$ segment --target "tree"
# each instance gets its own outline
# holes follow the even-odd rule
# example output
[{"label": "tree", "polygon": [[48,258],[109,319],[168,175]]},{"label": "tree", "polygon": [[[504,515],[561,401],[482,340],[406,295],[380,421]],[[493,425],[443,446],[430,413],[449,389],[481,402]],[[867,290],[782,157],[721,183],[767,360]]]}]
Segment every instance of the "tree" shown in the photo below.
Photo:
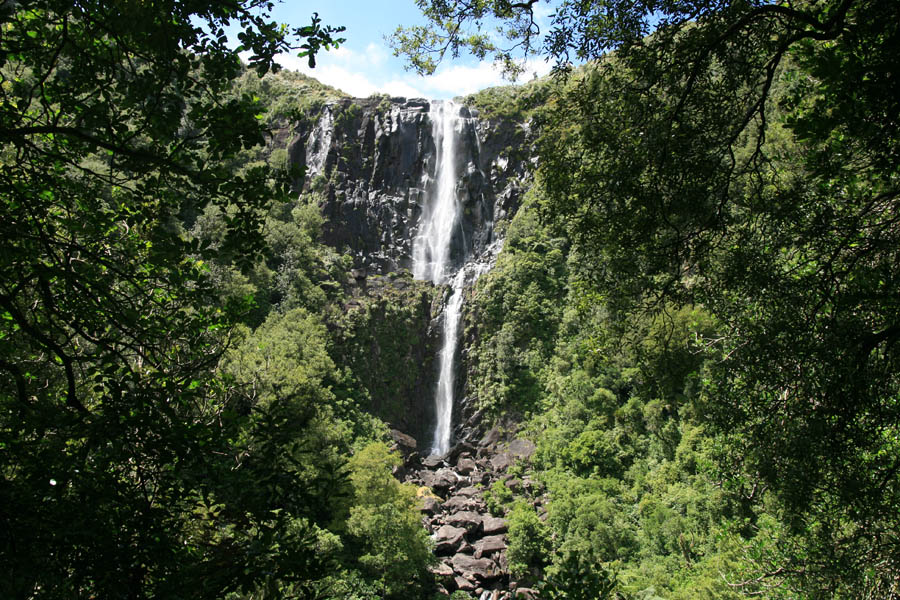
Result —
[{"label": "tree", "polygon": [[898,340],[898,197],[898,33],[896,4],[885,0],[838,0],[691,2],[560,2],[547,35],[515,24],[532,22],[538,2],[497,2],[423,2],[435,28],[430,39],[397,38],[419,68],[433,66],[422,59],[422,50],[455,51],[466,46],[488,54],[499,50],[484,43],[477,28],[491,18],[512,25],[513,43],[525,50],[545,49],[565,68],[571,60],[588,61],[545,113],[540,175],[546,193],[545,216],[565,228],[588,259],[580,264],[583,279],[614,314],[662,311],[668,302],[701,306],[721,324],[721,335],[705,340],[711,353],[703,394],[710,419],[728,443],[720,462],[737,494],[759,499],[755,490],[769,489],[786,530],[780,548],[762,574],[815,594],[896,595],[898,509],[900,502]]},{"label": "tree", "polygon": [[[277,175],[262,167],[234,176],[230,163],[240,150],[264,141],[256,98],[231,94],[231,83],[243,70],[237,52],[248,51],[250,65],[260,73],[275,68],[274,54],[294,48],[309,56],[340,42],[314,15],[311,25],[291,30],[269,20],[270,1],[69,2],[62,0],[24,0],[0,6],[0,162],[0,369],[5,375],[0,386],[0,531],[4,597],[218,597],[235,588],[251,589],[270,575],[270,565],[253,548],[270,547],[279,519],[264,506],[242,502],[216,509],[218,492],[243,478],[234,442],[245,422],[229,403],[228,383],[214,372],[235,318],[246,306],[218,302],[205,265],[209,251],[182,231],[183,220],[209,203],[236,207],[228,221],[228,243],[250,259],[263,247],[257,229],[266,207],[284,194]],[[299,551],[313,544],[295,513],[292,547]],[[233,22],[242,28],[240,48],[230,49],[223,29]],[[287,561],[278,568],[298,578],[305,563]],[[258,545],[238,547],[236,528]]]},{"label": "tree", "polygon": [[435,562],[431,542],[421,523],[415,486],[398,482],[390,470],[401,463],[399,456],[389,451],[383,443],[375,442],[361,449],[350,460],[350,477],[354,491],[354,498],[347,524],[348,532],[359,540],[359,561],[364,571],[377,583],[383,597],[408,597],[412,586],[421,585],[428,566]]}]

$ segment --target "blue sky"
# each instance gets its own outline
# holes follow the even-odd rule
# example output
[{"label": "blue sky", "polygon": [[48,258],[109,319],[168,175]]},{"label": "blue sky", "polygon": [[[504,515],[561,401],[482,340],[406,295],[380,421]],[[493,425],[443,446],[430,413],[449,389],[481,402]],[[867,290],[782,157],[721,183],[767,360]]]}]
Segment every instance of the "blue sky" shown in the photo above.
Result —
[{"label": "blue sky", "polygon": [[[421,77],[411,71],[405,71],[403,59],[394,57],[384,37],[394,31],[398,25],[425,24],[414,0],[350,0],[312,1],[288,0],[281,4],[276,4],[272,14],[274,19],[293,27],[307,25],[313,12],[317,12],[325,24],[346,26],[347,30],[342,35],[347,41],[338,49],[323,53],[318,57],[316,69],[308,69],[305,59],[281,54],[278,61],[286,68],[300,71],[354,96],[365,97],[375,93],[385,93],[397,96],[445,99],[467,94],[492,86],[508,84],[491,63],[480,63],[472,57],[461,57],[455,60],[446,60],[431,77]],[[550,64],[538,59],[529,63],[525,78],[530,78],[530,73],[545,74],[550,71]],[[541,14],[545,25],[547,14]]]}]

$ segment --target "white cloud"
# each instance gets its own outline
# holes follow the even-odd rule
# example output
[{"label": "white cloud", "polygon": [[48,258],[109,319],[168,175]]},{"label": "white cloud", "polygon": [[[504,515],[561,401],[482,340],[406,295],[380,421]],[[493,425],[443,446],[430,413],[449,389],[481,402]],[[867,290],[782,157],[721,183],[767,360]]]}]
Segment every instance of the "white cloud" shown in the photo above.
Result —
[{"label": "white cloud", "polygon": [[382,85],[379,91],[394,96],[398,96],[408,98],[428,98],[429,94],[418,87],[415,87],[410,81],[396,80],[391,80]]},{"label": "white cloud", "polygon": [[[501,69],[490,63],[480,63],[473,66],[456,64],[445,66],[432,76],[421,77],[412,72],[402,72],[392,65],[384,49],[371,43],[363,53],[342,47],[319,56],[316,69],[309,69],[307,59],[285,54],[278,55],[278,62],[285,68],[299,71],[355,97],[366,97],[376,93],[384,93],[395,96],[444,99],[473,93],[485,88],[500,85],[509,85],[509,81],[503,79]],[[550,65],[541,59],[526,61],[526,69],[521,78],[522,82],[531,79],[533,72],[541,76],[550,72]]]},{"label": "white cloud", "polygon": [[[438,72],[434,75],[423,79],[423,85],[428,89],[439,94],[443,97],[470,94],[489,87],[508,85],[512,82],[503,78],[501,68],[491,63],[483,62],[474,67],[458,65],[451,66]],[[530,80],[534,73],[540,76],[546,75],[551,69],[550,65],[541,59],[534,59],[525,62],[525,70],[518,80],[522,82]]]},{"label": "white cloud", "polygon": [[440,70],[433,75],[422,79],[424,85],[429,89],[443,94],[458,95],[469,94],[487,87],[503,84],[501,72],[490,63],[481,63],[474,67],[458,65],[451,66]]},{"label": "white cloud", "polygon": [[385,63],[388,57],[383,46],[372,42],[366,48],[366,57],[372,65],[380,67]]}]

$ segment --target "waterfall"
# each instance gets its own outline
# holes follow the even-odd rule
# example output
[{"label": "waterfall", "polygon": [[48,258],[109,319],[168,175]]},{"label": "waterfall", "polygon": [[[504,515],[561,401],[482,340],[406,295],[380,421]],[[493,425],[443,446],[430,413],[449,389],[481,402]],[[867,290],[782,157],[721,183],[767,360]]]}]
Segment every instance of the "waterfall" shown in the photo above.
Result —
[{"label": "waterfall", "polygon": [[446,283],[449,279],[452,266],[450,252],[454,229],[459,220],[460,204],[456,191],[458,162],[456,153],[459,119],[459,107],[450,101],[433,103],[430,113],[433,137],[436,149],[435,176],[430,188],[429,200],[424,209],[421,226],[413,247],[413,273],[415,278],[431,281],[436,284]]},{"label": "waterfall", "polygon": [[[436,157],[433,177],[426,180],[425,187],[429,190],[418,232],[413,245],[413,273],[415,278],[430,281],[438,285],[449,283],[451,291],[443,312],[442,346],[439,355],[439,374],[435,397],[436,421],[431,453],[438,455],[446,454],[450,448],[455,381],[455,361],[459,336],[458,330],[462,312],[464,289],[491,268],[502,246],[502,240],[489,243],[481,256],[472,258],[466,239],[462,221],[462,205],[457,192],[462,164],[459,156],[458,145],[462,131],[469,119],[460,116],[460,107],[451,101],[433,102],[429,113],[432,123],[432,133],[436,149]],[[455,245],[463,251],[455,260],[451,253]],[[486,223],[491,239],[491,223]]]},{"label": "waterfall", "polygon": [[429,186],[430,191],[413,249],[413,276],[437,284],[451,283],[452,291],[443,312],[442,346],[439,355],[439,377],[435,396],[436,422],[431,453],[441,455],[449,451],[455,379],[455,359],[466,269],[459,269],[454,275],[451,250],[454,233],[463,234],[460,221],[461,203],[457,194],[458,166],[457,145],[461,123],[458,105],[450,101],[432,103],[430,113],[436,150],[435,172]]},{"label": "waterfall", "polygon": [[444,455],[449,449],[451,435],[452,415],[454,400],[455,370],[455,357],[458,339],[458,326],[461,316],[463,289],[465,282],[465,272],[462,268],[454,277],[451,283],[452,291],[443,312],[443,341],[439,357],[439,376],[435,399],[436,411],[436,422],[433,446],[431,450],[433,454]]}]

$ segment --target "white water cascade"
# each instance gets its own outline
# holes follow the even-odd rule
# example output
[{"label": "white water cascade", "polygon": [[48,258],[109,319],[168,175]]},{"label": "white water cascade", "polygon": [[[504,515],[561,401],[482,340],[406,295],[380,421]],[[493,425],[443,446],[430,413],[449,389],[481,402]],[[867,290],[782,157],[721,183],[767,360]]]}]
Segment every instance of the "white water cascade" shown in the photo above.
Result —
[{"label": "white water cascade", "polygon": [[420,227],[413,248],[413,269],[414,277],[438,284],[450,283],[452,291],[444,309],[442,345],[439,355],[439,378],[435,396],[436,422],[431,453],[439,455],[446,454],[450,445],[455,379],[455,360],[458,338],[458,331],[467,269],[461,268],[454,273],[451,250],[455,229],[458,235],[463,235],[460,219],[461,203],[457,194],[459,162],[457,154],[457,144],[464,121],[460,114],[460,107],[452,102],[432,103],[430,113],[436,149],[435,171]]}]

